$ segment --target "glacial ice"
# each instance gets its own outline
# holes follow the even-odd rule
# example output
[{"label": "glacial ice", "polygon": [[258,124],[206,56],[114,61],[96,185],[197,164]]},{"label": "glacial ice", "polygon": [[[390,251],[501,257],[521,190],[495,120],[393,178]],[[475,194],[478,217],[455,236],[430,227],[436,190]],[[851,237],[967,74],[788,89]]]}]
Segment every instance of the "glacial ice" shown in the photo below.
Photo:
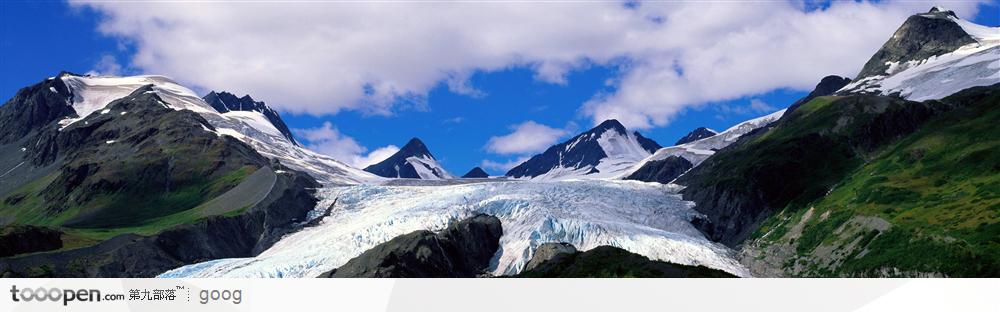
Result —
[{"label": "glacial ice", "polygon": [[681,200],[677,186],[633,181],[571,180],[553,182],[503,181],[448,185],[437,184],[404,186],[366,185],[335,187],[320,190],[323,199],[316,211],[325,209],[336,198],[335,208],[319,224],[288,235],[257,257],[215,260],[186,266],[166,272],[160,277],[313,277],[338,267],[365,251],[394,237],[418,230],[439,230],[456,221],[477,213],[485,213],[501,218],[504,232],[500,248],[488,269],[494,275],[508,275],[520,272],[539,244],[550,242],[568,242],[585,251],[601,245],[612,245],[655,259],[687,265],[702,265],[723,270],[741,276],[750,275],[732,256],[732,250],[708,240],[689,223],[697,214],[692,203]]}]

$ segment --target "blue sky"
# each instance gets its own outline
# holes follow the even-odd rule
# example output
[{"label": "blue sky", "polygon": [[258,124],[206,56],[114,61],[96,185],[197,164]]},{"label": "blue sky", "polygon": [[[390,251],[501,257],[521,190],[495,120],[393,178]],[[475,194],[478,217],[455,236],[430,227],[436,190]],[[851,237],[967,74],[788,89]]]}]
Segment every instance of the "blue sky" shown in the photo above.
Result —
[{"label": "blue sky", "polygon": [[[530,120],[566,132],[560,139],[565,139],[592,126],[597,116],[584,110],[585,103],[601,95],[616,94],[621,85],[613,83],[632,68],[623,62],[612,60],[574,65],[557,82],[538,78],[540,69],[530,64],[497,66],[484,70],[471,70],[463,81],[465,86],[477,90],[478,95],[463,94],[444,81],[438,81],[415,99],[395,100],[389,113],[373,113],[360,109],[342,109],[333,113],[294,109],[282,114],[290,128],[299,129],[317,128],[327,122],[368,151],[389,145],[402,145],[411,137],[420,137],[447,169],[455,174],[462,174],[486,160],[508,162],[531,154],[497,154],[486,149],[491,137],[509,134],[513,126]],[[158,73],[149,71],[149,65],[133,66],[131,61],[138,50],[133,37],[112,35],[97,30],[105,14],[95,9],[70,5],[56,1],[4,1],[0,6],[0,22],[3,26],[0,44],[0,97],[9,98],[20,88],[37,82],[62,70],[84,73],[96,69],[104,71],[113,70],[121,74]],[[639,131],[666,147],[694,128],[704,126],[721,130],[741,121],[785,107],[808,92],[807,88],[819,80],[800,83],[796,89],[780,86],[762,91],[722,97],[733,99],[688,103],[678,112],[669,114],[669,122],[644,127]],[[994,27],[1000,24],[1000,7],[995,3],[980,6],[977,15],[969,20]],[[284,108],[293,104],[282,102],[282,97],[262,98],[273,106]],[[847,68],[830,74],[848,75],[858,68]],[[198,92],[206,92],[211,86],[193,85]],[[484,168],[492,174],[503,174],[499,168]],[[808,6],[808,10],[823,9],[825,6]],[[184,83],[185,77],[174,77]],[[751,100],[759,104],[752,107]]]}]

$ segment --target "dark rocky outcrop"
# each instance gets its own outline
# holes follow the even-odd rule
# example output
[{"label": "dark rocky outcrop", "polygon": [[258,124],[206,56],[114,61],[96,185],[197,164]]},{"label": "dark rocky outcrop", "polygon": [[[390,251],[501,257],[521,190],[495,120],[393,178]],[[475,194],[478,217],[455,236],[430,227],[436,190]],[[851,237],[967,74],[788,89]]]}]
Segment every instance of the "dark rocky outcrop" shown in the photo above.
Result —
[{"label": "dark rocky outcrop", "polygon": [[258,112],[264,115],[271,124],[289,141],[296,145],[298,145],[291,132],[278,113],[261,101],[255,101],[249,94],[242,97],[238,97],[225,91],[219,92],[212,91],[202,98],[220,113],[224,113],[232,111],[251,111]]},{"label": "dark rocky outcrop", "polygon": [[[536,252],[535,256],[529,262],[541,263],[522,272],[515,277],[530,278],[625,278],[629,277],[640,278],[711,278],[736,277],[726,272],[701,266],[691,266],[675,264],[661,261],[651,260],[644,256],[632,253],[620,248],[609,246],[600,246],[585,252],[566,252],[565,248],[554,254],[548,252],[544,253]],[[550,257],[546,260],[534,258]]]},{"label": "dark rocky outcrop", "polygon": [[[597,140],[606,132],[613,131],[624,137],[628,135],[628,131],[618,120],[610,119],[603,122],[597,126],[566,141],[550,147],[541,154],[536,155],[508,171],[505,175],[516,178],[527,177],[534,177],[544,174],[557,167],[577,168],[594,167],[598,165],[600,161],[608,157]],[[637,132],[633,132],[639,145],[651,154],[662,147],[653,140],[644,137]]]},{"label": "dark rocky outcrop", "polygon": [[44,227],[25,225],[16,225],[3,228],[0,232],[0,258],[27,253],[55,250],[63,247],[63,243],[61,238],[63,233],[60,231]]},{"label": "dark rocky outcrop", "polygon": [[72,97],[71,91],[62,80],[57,77],[48,79],[34,85],[20,89],[15,96],[0,106],[0,144],[7,144],[20,140],[29,134],[37,130],[63,118],[77,116],[71,105]]},{"label": "dark rocky outcrop", "polygon": [[561,258],[566,257],[570,257],[577,253],[577,249],[572,244],[566,243],[544,243],[536,248],[531,258],[525,266],[523,271],[530,271],[542,265],[547,262],[554,261],[561,261]]},{"label": "dark rocky outcrop", "polygon": [[787,109],[783,116],[787,116],[799,107],[817,97],[830,95],[844,87],[851,82],[851,79],[834,75],[830,75],[823,78],[808,95],[796,101],[791,105]]},{"label": "dark rocky outcrop", "polygon": [[337,269],[323,274],[321,277],[367,278],[461,278],[476,277],[484,272],[499,247],[499,241],[502,231],[500,220],[495,217],[481,214],[455,223],[438,233],[427,231],[418,231],[400,236],[366,251]]},{"label": "dark rocky outcrop", "polygon": [[692,168],[693,164],[685,158],[678,156],[670,156],[660,160],[649,161],[637,170],[624,179],[629,180],[635,180],[647,182],[657,182],[665,184],[672,181]]},{"label": "dark rocky outcrop", "polygon": [[893,35],[866,63],[855,79],[856,81],[871,76],[884,75],[889,66],[888,62],[904,62],[912,60],[921,60],[955,51],[958,47],[977,42],[952,19],[956,17],[953,11],[943,11],[935,7],[927,13],[910,16]]},{"label": "dark rocky outcrop", "polygon": [[677,141],[674,145],[680,145],[688,143],[706,138],[711,137],[718,133],[714,131],[705,127],[699,127],[689,133]]},{"label": "dark rocky outcrop", "polygon": [[475,167],[468,172],[461,177],[463,178],[489,178],[489,174],[479,167]]}]

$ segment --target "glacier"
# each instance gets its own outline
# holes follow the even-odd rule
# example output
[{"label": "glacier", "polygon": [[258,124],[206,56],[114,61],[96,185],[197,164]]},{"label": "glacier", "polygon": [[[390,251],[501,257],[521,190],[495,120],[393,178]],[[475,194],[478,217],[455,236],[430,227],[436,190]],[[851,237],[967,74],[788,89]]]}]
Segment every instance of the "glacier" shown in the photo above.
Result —
[{"label": "glacier", "polygon": [[494,215],[501,220],[504,232],[500,242],[501,246],[488,269],[494,275],[511,275],[520,272],[538,246],[547,242],[567,242],[585,251],[603,245],[616,246],[653,259],[688,265],[701,265],[726,271],[739,276],[749,276],[749,271],[735,260],[733,251],[704,237],[689,221],[700,215],[693,208],[693,203],[683,201],[677,193],[679,186],[633,181],[595,180],[575,180],[548,182],[499,180],[487,182],[481,180],[471,183],[421,183],[412,181],[404,185],[364,185],[329,187],[320,190],[322,201],[317,207],[317,213],[335,203],[329,213],[318,224],[287,235],[270,248],[253,258],[221,259],[185,266],[164,273],[159,277],[314,277],[338,267],[367,250],[400,235],[419,230],[441,230],[449,224],[478,213]]}]

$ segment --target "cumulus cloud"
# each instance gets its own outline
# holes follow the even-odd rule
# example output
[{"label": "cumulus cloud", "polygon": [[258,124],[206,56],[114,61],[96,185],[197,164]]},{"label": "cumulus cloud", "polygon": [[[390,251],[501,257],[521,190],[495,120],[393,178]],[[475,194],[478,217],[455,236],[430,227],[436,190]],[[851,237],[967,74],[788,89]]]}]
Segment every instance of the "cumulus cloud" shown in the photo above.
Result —
[{"label": "cumulus cloud", "polygon": [[85,74],[90,75],[104,75],[113,76],[121,74],[122,70],[122,67],[117,60],[116,57],[110,54],[104,54],[93,67],[93,68]]},{"label": "cumulus cloud", "polygon": [[[582,103],[581,112],[596,122],[615,117],[633,129],[666,126],[678,112],[708,103],[758,94],[778,88],[809,89],[825,74],[852,76],[909,14],[928,10],[932,2],[896,1],[869,2],[835,1],[826,8],[813,10],[804,2],[676,2],[629,5],[614,2],[528,3],[469,2],[463,3],[326,3],[322,2],[172,3],[98,2],[71,0],[75,5],[93,8],[105,15],[99,30],[133,43],[136,51],[129,66],[151,73],[166,74],[195,87],[249,93],[287,111],[324,114],[354,109],[368,114],[391,114],[403,103],[421,103],[431,89],[443,83],[453,92],[473,96],[489,96],[467,83],[471,74],[525,66],[535,70],[535,80],[566,85],[566,73],[591,64],[620,67],[620,76],[612,79],[614,90]],[[945,3],[962,17],[976,14],[975,0]]]},{"label": "cumulus cloud", "polygon": [[400,150],[400,148],[394,145],[389,145],[384,147],[378,148],[370,152],[366,156],[358,155],[352,158],[352,165],[357,168],[364,168],[382,161],[388,158]]},{"label": "cumulus cloud", "polygon": [[312,150],[329,156],[340,161],[358,168],[363,168],[381,161],[387,158],[400,149],[394,145],[390,145],[376,149],[366,154],[367,148],[356,142],[353,138],[340,133],[338,129],[329,122],[325,122],[320,127],[312,128],[295,129],[293,130],[301,139],[305,140],[306,147]]},{"label": "cumulus cloud", "polygon": [[544,150],[555,143],[560,138],[567,134],[566,130],[554,128],[531,121],[527,121],[520,124],[514,125],[510,127],[512,132],[502,136],[495,136],[490,138],[485,148],[490,152],[503,155],[518,154],[536,153]]}]

